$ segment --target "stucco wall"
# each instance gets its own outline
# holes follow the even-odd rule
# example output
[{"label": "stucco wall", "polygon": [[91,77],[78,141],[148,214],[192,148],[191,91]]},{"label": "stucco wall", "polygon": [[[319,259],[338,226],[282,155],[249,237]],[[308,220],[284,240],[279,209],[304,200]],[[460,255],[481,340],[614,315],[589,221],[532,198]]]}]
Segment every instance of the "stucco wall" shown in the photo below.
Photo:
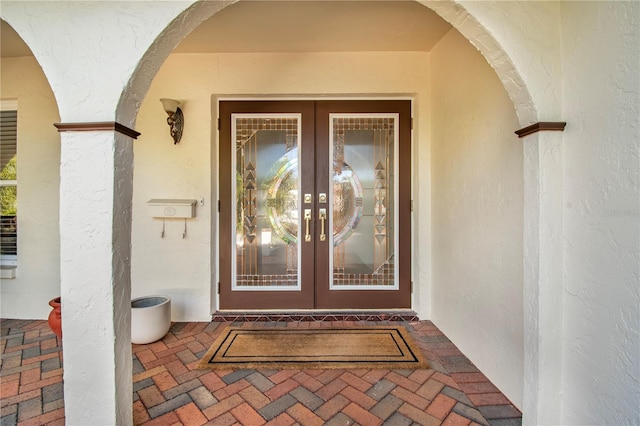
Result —
[{"label": "stucco wall", "polygon": [[562,416],[564,424],[640,424],[640,385],[640,189],[640,3],[570,2],[563,5],[562,38],[564,57],[563,114],[568,124],[563,137],[564,173],[565,280],[564,291],[564,337],[562,383]]},{"label": "stucco wall", "polygon": [[16,279],[3,279],[1,285],[1,317],[8,318],[39,319],[46,318],[51,309],[48,305],[48,301],[60,295],[59,230],[59,190],[60,138],[53,124],[59,121],[58,111],[52,91],[40,67],[33,57],[3,58],[0,66],[1,76],[0,96],[4,99],[15,99],[18,103],[18,266]]},{"label": "stucco wall", "polygon": [[[393,53],[230,54],[173,54],[166,61],[155,78],[139,112],[136,129],[143,134],[134,144],[135,166],[134,179],[132,257],[132,296],[162,293],[172,297],[173,320],[209,320],[211,311],[210,300],[216,296],[210,289],[216,281],[215,263],[210,262],[215,248],[215,216],[211,212],[217,201],[216,134],[212,129],[215,104],[211,96],[224,95],[254,96],[261,94],[293,96],[336,95],[415,95],[416,124],[415,129],[414,155],[423,159],[428,148],[428,110],[429,54],[399,52]],[[165,238],[161,238],[162,220],[149,217],[145,203],[151,198],[181,198],[204,199],[204,205],[197,208],[197,218],[187,220],[187,237],[182,239],[184,220],[167,220],[165,224]],[[180,145],[175,145],[169,136],[166,116],[159,101],[164,96],[184,102],[185,131]],[[428,225],[419,223],[419,217],[429,210],[428,193],[429,169],[416,163],[414,189],[426,194],[414,215],[417,226],[427,229]],[[428,274],[422,274],[417,285],[423,289],[416,298],[416,309],[426,318]],[[422,269],[428,269],[428,248],[416,252]],[[428,247],[429,232],[420,231],[416,243]]]},{"label": "stucco wall", "polygon": [[[560,95],[562,63],[561,47],[558,41],[561,32],[560,19],[561,1],[489,1],[463,0],[455,3],[463,6],[465,10],[477,19],[498,44],[494,45],[487,37],[476,29],[468,30],[466,23],[462,23],[459,29],[468,37],[473,39],[473,44],[482,49],[491,60],[493,67],[505,71],[503,52],[507,52],[517,72],[526,85],[526,89],[536,107],[537,121],[556,121],[560,112]],[[512,95],[516,95],[518,82],[511,79],[510,74],[501,75],[504,86],[509,88]],[[532,123],[531,118],[521,114],[521,127]],[[526,106],[518,104],[523,100],[514,97],[513,101],[518,105],[518,111],[527,110]]]},{"label": "stucco wall", "polygon": [[523,275],[522,257],[523,195],[522,145],[513,132],[518,128],[518,121],[511,102],[495,73],[480,55],[456,30],[452,30],[432,49],[432,149],[431,154],[432,176],[432,217],[433,287],[431,303],[431,320],[518,406],[522,407],[523,347],[523,319],[522,315]]}]

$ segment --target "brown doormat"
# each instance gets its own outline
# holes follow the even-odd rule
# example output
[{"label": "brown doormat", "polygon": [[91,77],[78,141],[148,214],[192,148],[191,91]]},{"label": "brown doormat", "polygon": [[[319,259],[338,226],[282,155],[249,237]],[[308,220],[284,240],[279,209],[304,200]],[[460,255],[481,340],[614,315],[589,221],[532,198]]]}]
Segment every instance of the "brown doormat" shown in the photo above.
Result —
[{"label": "brown doormat", "polygon": [[253,329],[230,327],[224,330],[198,364],[197,368],[226,369],[337,369],[424,369],[429,368],[428,362],[405,328],[401,326],[387,326],[365,327],[351,328],[292,329],[286,328],[267,328]]}]

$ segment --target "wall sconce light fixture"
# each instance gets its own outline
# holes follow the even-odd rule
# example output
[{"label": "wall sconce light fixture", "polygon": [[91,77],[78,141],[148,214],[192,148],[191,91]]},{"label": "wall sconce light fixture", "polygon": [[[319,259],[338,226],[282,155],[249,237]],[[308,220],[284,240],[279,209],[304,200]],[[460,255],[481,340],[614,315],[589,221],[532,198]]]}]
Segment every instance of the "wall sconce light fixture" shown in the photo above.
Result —
[{"label": "wall sconce light fixture", "polygon": [[165,98],[160,99],[161,103],[162,102],[164,110],[168,115],[167,122],[170,127],[170,133],[174,141],[174,145],[180,142],[182,136],[184,124],[184,120],[182,110],[179,108],[180,102],[176,100]]}]

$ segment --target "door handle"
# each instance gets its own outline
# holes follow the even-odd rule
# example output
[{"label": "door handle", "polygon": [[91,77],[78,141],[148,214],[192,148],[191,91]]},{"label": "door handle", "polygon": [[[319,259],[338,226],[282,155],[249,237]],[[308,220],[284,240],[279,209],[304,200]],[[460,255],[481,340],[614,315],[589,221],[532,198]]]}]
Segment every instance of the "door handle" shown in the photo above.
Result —
[{"label": "door handle", "polygon": [[311,214],[311,209],[304,209],[304,217],[303,215],[305,222],[305,235],[304,239],[306,243],[311,241],[310,226]]},{"label": "door handle", "polygon": [[321,226],[320,241],[325,241],[326,239],[325,227],[325,223],[327,215],[327,211],[326,208],[322,208],[320,209],[319,210],[319,217],[321,221]]}]

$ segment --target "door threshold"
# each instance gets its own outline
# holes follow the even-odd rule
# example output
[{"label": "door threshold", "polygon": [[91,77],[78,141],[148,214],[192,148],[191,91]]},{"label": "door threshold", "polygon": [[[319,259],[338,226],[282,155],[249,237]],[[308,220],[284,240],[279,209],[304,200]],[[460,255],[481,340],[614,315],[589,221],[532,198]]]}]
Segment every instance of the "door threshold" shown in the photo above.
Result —
[{"label": "door threshold", "polygon": [[246,311],[235,311],[216,311],[212,316],[212,322],[320,322],[343,321],[381,321],[408,322],[419,321],[418,315],[413,310],[309,310],[287,311],[256,311],[252,310]]}]

